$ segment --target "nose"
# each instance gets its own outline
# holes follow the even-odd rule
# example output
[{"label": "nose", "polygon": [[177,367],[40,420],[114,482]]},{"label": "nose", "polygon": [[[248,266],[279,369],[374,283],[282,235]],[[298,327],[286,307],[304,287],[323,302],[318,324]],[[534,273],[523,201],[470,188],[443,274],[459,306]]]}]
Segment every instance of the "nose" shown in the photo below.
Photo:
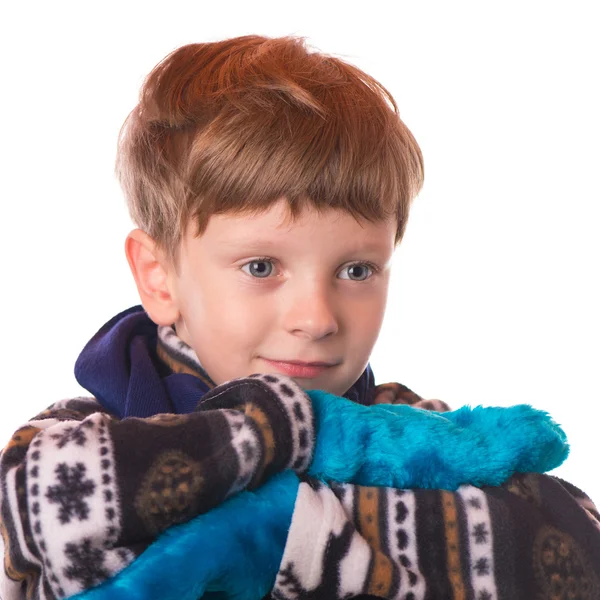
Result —
[{"label": "nose", "polygon": [[297,290],[286,299],[285,326],[290,333],[313,340],[318,340],[337,333],[339,329],[338,319],[333,304],[330,291],[323,285],[304,285],[301,290]]}]

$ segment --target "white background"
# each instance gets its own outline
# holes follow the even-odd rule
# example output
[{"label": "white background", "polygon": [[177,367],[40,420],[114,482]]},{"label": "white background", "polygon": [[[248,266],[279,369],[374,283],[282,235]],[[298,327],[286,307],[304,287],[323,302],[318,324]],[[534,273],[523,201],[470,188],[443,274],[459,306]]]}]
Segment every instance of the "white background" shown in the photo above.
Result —
[{"label": "white background", "polygon": [[244,2],[14,2],[0,12],[2,152],[0,188],[2,353],[0,435],[4,443],[19,424],[55,400],[82,393],[72,375],[74,361],[86,341],[108,318],[138,301],[122,247],[131,225],[112,172],[118,128],[135,102],[143,78],[166,53],[185,43],[209,41],[245,34],[304,35],[314,47],[348,60],[378,78],[396,97],[402,116],[423,148],[427,182],[413,209],[405,240],[398,251],[387,319],[372,361],[378,381],[399,380],[425,397],[446,399],[452,406],[530,404],[549,411],[565,428],[573,449],[567,463],[556,472],[600,499],[599,449],[600,295],[599,289],[600,41],[600,24],[593,1],[445,2],[264,2]]}]

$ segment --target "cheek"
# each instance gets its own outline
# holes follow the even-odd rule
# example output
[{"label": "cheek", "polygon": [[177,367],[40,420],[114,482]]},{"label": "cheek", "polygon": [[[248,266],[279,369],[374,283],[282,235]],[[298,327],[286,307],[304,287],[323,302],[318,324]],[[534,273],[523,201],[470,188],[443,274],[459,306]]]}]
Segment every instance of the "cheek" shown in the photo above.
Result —
[{"label": "cheek", "polygon": [[376,296],[354,306],[350,314],[345,315],[351,331],[353,331],[353,337],[360,340],[365,346],[373,346],[379,334],[383,321],[386,305],[386,294],[382,293]]},{"label": "cheek", "polygon": [[264,301],[258,301],[238,292],[236,293],[212,293],[204,300],[201,321],[197,326],[206,328],[215,336],[222,337],[220,345],[241,349],[255,345],[259,339],[269,327],[269,310]]}]

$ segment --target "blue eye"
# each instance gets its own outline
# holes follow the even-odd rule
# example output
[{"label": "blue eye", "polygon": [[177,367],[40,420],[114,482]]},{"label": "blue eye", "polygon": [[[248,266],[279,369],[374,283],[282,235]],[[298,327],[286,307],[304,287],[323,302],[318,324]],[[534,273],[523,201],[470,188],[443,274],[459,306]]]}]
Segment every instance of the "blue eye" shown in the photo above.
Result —
[{"label": "blue eye", "polygon": [[268,260],[259,259],[259,260],[252,261],[242,266],[242,270],[251,276],[257,278],[267,278],[272,274],[273,270],[273,263]]},{"label": "blue eye", "polygon": [[[344,268],[340,273],[340,278],[355,281],[364,281],[373,275],[374,269],[369,265],[365,263],[355,263]],[[342,277],[341,274],[343,273],[347,273],[349,277]]]}]

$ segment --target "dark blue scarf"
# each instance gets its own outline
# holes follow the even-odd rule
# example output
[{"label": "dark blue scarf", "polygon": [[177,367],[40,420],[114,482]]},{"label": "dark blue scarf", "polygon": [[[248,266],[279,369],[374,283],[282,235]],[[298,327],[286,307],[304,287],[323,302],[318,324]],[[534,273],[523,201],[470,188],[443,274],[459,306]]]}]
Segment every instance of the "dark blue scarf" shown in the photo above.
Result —
[{"label": "dark blue scarf", "polygon": [[[196,407],[199,399],[211,388],[200,378],[189,374],[173,372],[157,354],[157,327],[147,315],[142,306],[135,306],[120,313],[107,322],[84,347],[75,364],[75,376],[79,384],[86,389],[109,411],[120,418],[133,416],[146,417],[161,413],[191,413]],[[372,370],[368,367],[344,397],[361,404],[366,404],[369,390],[375,386]]]}]

